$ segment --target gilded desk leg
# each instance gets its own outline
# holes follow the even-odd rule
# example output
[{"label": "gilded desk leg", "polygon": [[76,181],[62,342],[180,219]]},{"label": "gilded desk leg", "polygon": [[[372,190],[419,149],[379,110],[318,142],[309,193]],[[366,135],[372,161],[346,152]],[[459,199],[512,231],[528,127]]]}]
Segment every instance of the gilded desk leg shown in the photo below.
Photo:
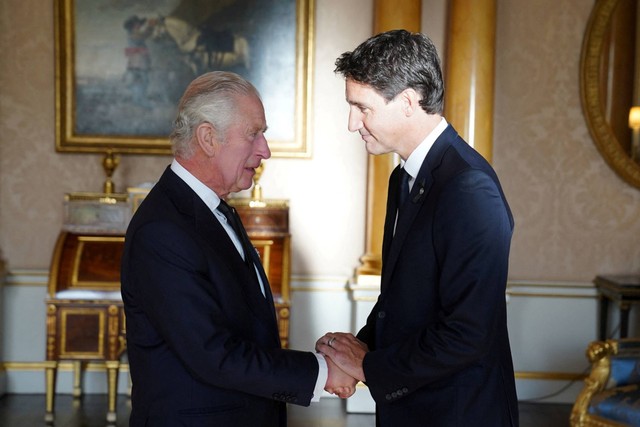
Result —
[{"label": "gilded desk leg", "polygon": [[608,307],[609,301],[604,295],[600,294],[599,297],[599,340],[602,341],[606,340],[607,336]]},{"label": "gilded desk leg", "polygon": [[45,375],[45,423],[52,426],[54,419],[54,407],[57,369],[58,365],[57,341],[56,337],[57,313],[57,307],[53,304],[47,304],[46,329],[47,327],[46,350]]},{"label": "gilded desk leg", "polygon": [[631,304],[627,302],[620,302],[620,338],[626,338],[628,335],[628,331],[629,313]]},{"label": "gilded desk leg", "polygon": [[74,398],[80,398],[82,395],[82,369],[83,365],[82,361],[73,361],[73,389],[72,394]]},{"label": "gilded desk leg", "polygon": [[283,306],[278,308],[278,318],[279,334],[281,342],[281,348],[288,348],[289,322],[290,315],[290,311],[288,307]]},{"label": "gilded desk leg", "polygon": [[48,425],[53,425],[54,421],[55,388],[56,388],[57,361],[47,361],[45,364],[46,397],[45,398],[45,423]]},{"label": "gilded desk leg", "polygon": [[115,424],[116,420],[116,410],[117,392],[118,374],[120,362],[118,361],[106,361],[106,366],[108,378],[108,403],[107,422],[110,424]]}]

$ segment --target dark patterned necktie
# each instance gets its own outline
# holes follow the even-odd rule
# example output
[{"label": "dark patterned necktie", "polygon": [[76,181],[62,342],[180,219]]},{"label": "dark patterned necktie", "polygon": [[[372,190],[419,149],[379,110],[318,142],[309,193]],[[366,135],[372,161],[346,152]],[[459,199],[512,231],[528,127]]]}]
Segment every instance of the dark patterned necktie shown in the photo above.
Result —
[{"label": "dark patterned necktie", "polygon": [[253,253],[255,250],[247,234],[235,209],[227,204],[224,200],[220,200],[220,204],[217,209],[224,214],[228,222],[234,230],[241,243],[244,253],[245,263],[253,270],[254,261],[253,260]]},{"label": "dark patterned necktie", "polygon": [[401,209],[409,195],[410,191],[409,190],[409,185],[410,175],[406,172],[404,168],[401,168],[400,171],[401,176],[400,179],[400,183],[398,191],[397,203],[398,209]]},{"label": "dark patterned necktie", "polygon": [[234,230],[241,243],[245,255],[244,259],[252,274],[257,275],[256,277],[260,285],[261,294],[267,299],[274,300],[269,287],[269,282],[258,254],[245,230],[245,229],[236,210],[221,199],[218,210],[224,214],[228,222]]}]

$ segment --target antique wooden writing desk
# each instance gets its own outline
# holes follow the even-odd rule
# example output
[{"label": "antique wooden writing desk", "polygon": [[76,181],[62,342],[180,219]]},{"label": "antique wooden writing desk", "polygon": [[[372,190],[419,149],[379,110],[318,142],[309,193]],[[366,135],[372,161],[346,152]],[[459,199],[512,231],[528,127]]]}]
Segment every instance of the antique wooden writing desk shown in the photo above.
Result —
[{"label": "antique wooden writing desk", "polygon": [[46,405],[45,422],[53,425],[56,378],[59,361],[65,360],[72,361],[74,365],[74,397],[81,396],[81,373],[83,363],[90,361],[105,362],[108,383],[108,402],[107,423],[116,423],[116,412],[117,382],[121,356],[125,350],[125,323],[123,306],[120,294],[120,263],[124,241],[124,235],[98,234],[81,234],[63,231],[58,238],[52,259],[46,303]]},{"label": "antique wooden writing desk", "polygon": [[[74,365],[74,396],[79,397],[81,393],[81,376],[83,363],[90,361],[105,362],[108,382],[108,401],[107,422],[113,424],[116,420],[117,381],[121,357],[126,350],[125,327],[125,317],[120,292],[120,264],[124,243],[124,236],[111,234],[87,234],[64,231],[59,235],[53,255],[46,304],[47,319],[46,344],[46,407],[45,420],[49,425],[54,422],[55,385],[59,362],[65,360],[72,361]],[[283,347],[288,348],[290,308],[289,284],[290,270],[290,236],[288,228],[288,203],[284,201],[269,201],[251,202],[247,199],[233,199],[229,202],[236,208],[252,242],[259,252],[272,292],[277,313],[280,338]]]}]

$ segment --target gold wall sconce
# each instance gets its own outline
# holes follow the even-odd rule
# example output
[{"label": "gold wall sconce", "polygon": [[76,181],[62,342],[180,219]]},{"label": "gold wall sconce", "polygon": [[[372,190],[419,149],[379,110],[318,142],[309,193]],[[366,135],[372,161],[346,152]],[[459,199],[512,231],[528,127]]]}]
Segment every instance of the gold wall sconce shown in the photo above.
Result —
[{"label": "gold wall sconce", "polygon": [[634,106],[630,108],[629,117],[629,126],[632,131],[632,135],[631,156],[632,160],[637,161],[640,159],[640,106]]}]

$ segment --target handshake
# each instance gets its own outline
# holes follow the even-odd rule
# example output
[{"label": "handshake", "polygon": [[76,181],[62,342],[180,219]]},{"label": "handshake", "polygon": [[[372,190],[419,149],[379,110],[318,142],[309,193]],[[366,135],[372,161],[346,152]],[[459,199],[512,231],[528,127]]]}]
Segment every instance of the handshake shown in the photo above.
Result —
[{"label": "handshake", "polygon": [[342,398],[347,398],[354,394],[356,385],[358,381],[366,382],[363,369],[363,361],[364,357],[368,351],[368,346],[353,335],[349,333],[336,333],[332,332],[326,334],[317,340],[315,347],[316,351],[324,355],[327,363],[328,371],[328,378],[325,386],[325,390]]}]

